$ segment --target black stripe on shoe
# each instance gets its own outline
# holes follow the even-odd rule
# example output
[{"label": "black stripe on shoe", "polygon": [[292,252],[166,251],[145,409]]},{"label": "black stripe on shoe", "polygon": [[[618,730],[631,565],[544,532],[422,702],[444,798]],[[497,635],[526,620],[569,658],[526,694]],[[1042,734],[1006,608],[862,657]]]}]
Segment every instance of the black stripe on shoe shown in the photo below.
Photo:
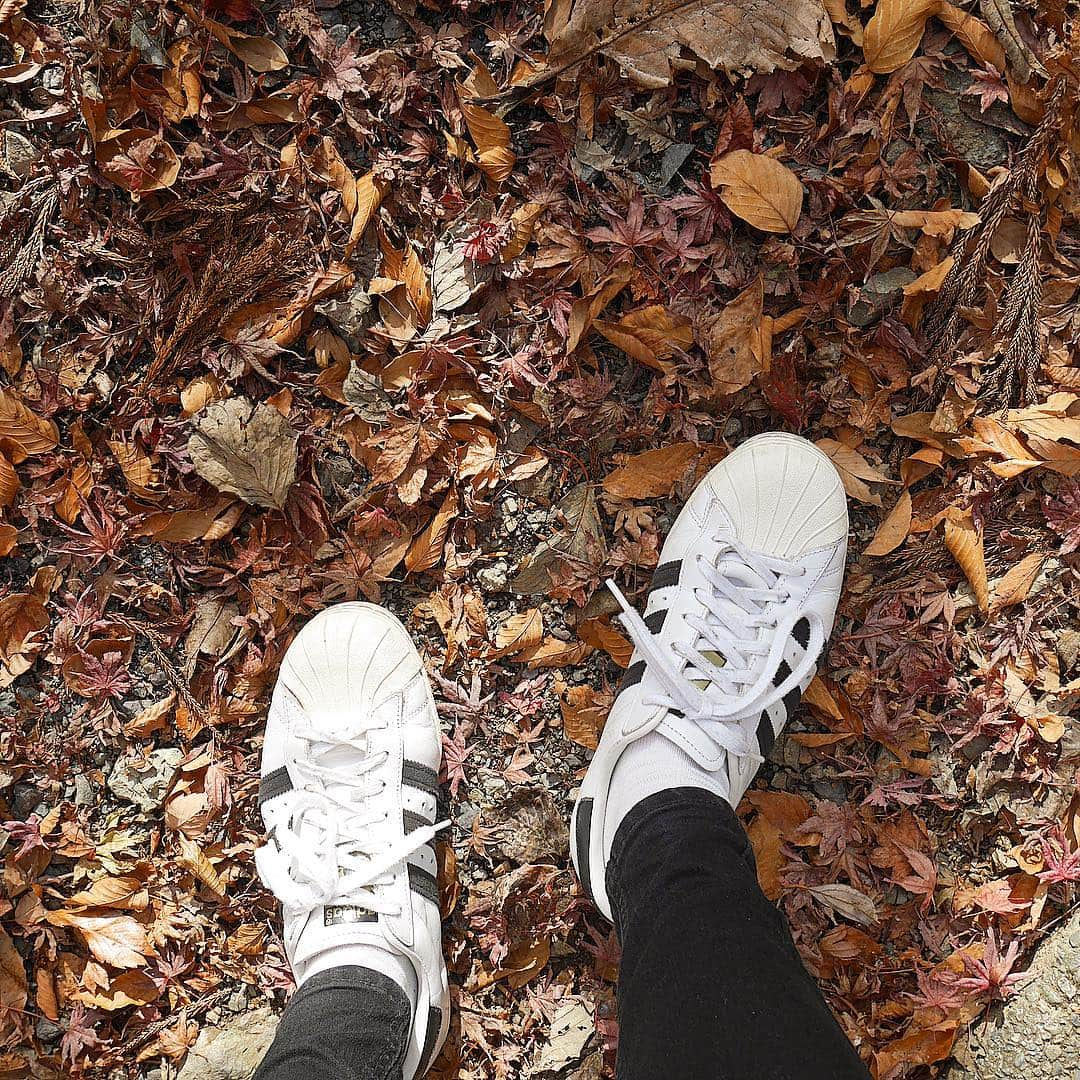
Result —
[{"label": "black stripe on shoe", "polygon": [[408,866],[409,882],[411,890],[439,907],[439,890],[437,878],[424,868],[410,862]]},{"label": "black stripe on shoe", "polygon": [[792,670],[786,661],[781,660],[773,679],[773,685],[777,687],[781,685],[791,674]]},{"label": "black stripe on shoe", "polygon": [[783,698],[783,704],[787,714],[789,720],[798,706],[801,698],[801,688],[796,684]]},{"label": "black stripe on shoe", "polygon": [[807,649],[810,636],[810,622],[803,616],[794,626],[792,630],[792,635],[801,648]]},{"label": "black stripe on shoe", "polygon": [[422,764],[409,760],[404,760],[402,767],[402,782],[416,789],[437,797],[437,783],[438,775],[436,771]]},{"label": "black stripe on shoe", "polygon": [[643,621],[651,633],[655,635],[661,632],[667,615],[667,610],[658,610],[645,616]]},{"label": "black stripe on shoe", "polygon": [[659,566],[654,573],[650,586],[650,593],[677,584],[679,580],[682,565],[682,561],[673,561]]},{"label": "black stripe on shoe", "polygon": [[403,825],[404,829],[407,834],[433,824],[424,816],[408,809],[403,809]]},{"label": "black stripe on shoe", "polygon": [[757,728],[757,738],[761,757],[767,757],[775,743],[775,734],[772,721],[767,710],[761,712]]},{"label": "black stripe on shoe", "polygon": [[421,1077],[430,1069],[435,1055],[437,1039],[442,1025],[442,1010],[437,1006],[431,1005],[429,1010],[423,1051],[420,1058],[420,1067],[416,1073],[417,1077]]},{"label": "black stripe on shoe", "polygon": [[258,799],[259,805],[286,793],[294,788],[286,766],[282,766],[269,773],[260,780]]},{"label": "black stripe on shoe", "polygon": [[591,880],[590,840],[593,808],[594,802],[593,798],[582,798],[577,805],[575,837],[578,877],[586,894],[592,899]]},{"label": "black stripe on shoe", "polygon": [[617,694],[641,682],[644,676],[646,669],[646,662],[642,660],[631,665],[624,673],[617,689]]}]

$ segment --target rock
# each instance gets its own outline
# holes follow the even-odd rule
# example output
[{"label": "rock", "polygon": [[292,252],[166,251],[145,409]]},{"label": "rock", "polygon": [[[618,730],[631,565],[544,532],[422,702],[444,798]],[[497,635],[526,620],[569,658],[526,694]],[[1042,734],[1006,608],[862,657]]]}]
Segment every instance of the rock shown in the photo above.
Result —
[{"label": "rock", "polygon": [[947,1074],[947,1080],[1058,1080],[1080,1076],[1080,945],[1080,910],[1050,935],[1039,948],[1025,980],[1014,995],[1003,1004],[997,1005],[971,1027],[966,1039],[960,1040],[954,1053],[956,1063]]},{"label": "rock", "polygon": [[488,592],[500,592],[505,589],[508,581],[508,566],[504,561],[500,560],[477,572],[477,579],[481,587]]},{"label": "rock", "polygon": [[118,797],[134,804],[144,813],[152,813],[161,807],[183,755],[181,749],[169,747],[153,751],[145,757],[125,758],[118,759],[107,781],[109,789]]},{"label": "rock", "polygon": [[899,303],[905,286],[915,280],[916,274],[907,267],[898,267],[872,275],[859,290],[859,296],[849,312],[849,320],[853,326],[867,327],[879,320],[888,308]]},{"label": "rock", "polygon": [[279,1021],[277,1016],[267,1007],[259,1007],[237,1015],[222,1027],[205,1027],[200,1031],[197,1041],[188,1054],[178,1076],[178,1080],[249,1080],[272,1042]]}]

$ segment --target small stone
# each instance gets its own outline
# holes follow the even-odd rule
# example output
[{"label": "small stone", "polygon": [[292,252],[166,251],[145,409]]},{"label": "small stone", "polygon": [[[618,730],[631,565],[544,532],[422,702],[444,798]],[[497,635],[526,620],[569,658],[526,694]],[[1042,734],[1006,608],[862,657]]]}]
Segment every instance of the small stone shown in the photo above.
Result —
[{"label": "small stone", "polygon": [[519,504],[517,499],[512,496],[507,496],[503,501],[503,508],[505,513],[512,515],[517,513],[519,509]]},{"label": "small stone", "polygon": [[500,560],[478,571],[477,578],[479,584],[486,592],[502,592],[508,584],[509,570],[508,566],[504,561]]},{"label": "small stone", "polygon": [[134,804],[142,813],[153,813],[161,807],[183,755],[179,748],[168,747],[153,751],[145,757],[124,758],[118,759],[107,781],[109,789],[118,797]]},{"label": "small stone", "polygon": [[93,805],[95,801],[95,795],[94,788],[90,781],[89,777],[85,774],[80,773],[75,775],[73,779],[73,786],[74,790],[73,801],[76,806],[84,806]]},{"label": "small stone", "polygon": [[265,1006],[240,1013],[221,1027],[205,1027],[200,1031],[197,1041],[188,1054],[178,1076],[178,1080],[249,1080],[272,1042],[279,1019]]}]

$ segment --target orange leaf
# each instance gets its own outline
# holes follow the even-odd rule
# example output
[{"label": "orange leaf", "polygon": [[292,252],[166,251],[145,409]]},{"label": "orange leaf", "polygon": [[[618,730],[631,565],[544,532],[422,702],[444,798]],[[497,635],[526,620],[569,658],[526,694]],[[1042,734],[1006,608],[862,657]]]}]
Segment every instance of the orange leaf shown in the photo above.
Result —
[{"label": "orange leaf", "polygon": [[995,586],[992,609],[997,610],[1023,602],[1029,594],[1045,561],[1045,555],[1035,552],[1026,556],[1018,563],[1011,567]]},{"label": "orange leaf", "polygon": [[804,191],[801,183],[793,172],[774,158],[744,150],[734,150],[713,161],[710,172],[712,186],[721,190],[720,197],[727,207],[737,216],[763,231],[781,233],[793,231],[801,213]]},{"label": "orange leaf", "polygon": [[677,349],[685,350],[693,343],[693,335],[688,318],[670,313],[662,304],[654,304],[626,314],[617,321],[595,320],[594,327],[608,340],[634,359],[645,365],[666,373],[669,368],[661,362],[672,356]]},{"label": "orange leaf", "polygon": [[981,611],[987,611],[989,607],[988,582],[985,561],[983,536],[975,527],[970,510],[962,513],[955,511],[945,518],[945,544],[968,580]]},{"label": "orange leaf", "polygon": [[863,553],[867,556],[881,556],[892,552],[904,542],[910,529],[912,517],[912,498],[909,490],[905,489],[887,516],[880,524],[873,539]]},{"label": "orange leaf", "polygon": [[869,68],[873,73],[886,74],[895,71],[913,57],[920,43],[927,19],[941,9],[941,0],[879,0],[874,14],[865,28],[863,40],[863,51]]},{"label": "orange leaf", "polygon": [[16,497],[21,486],[17,473],[13,465],[4,455],[0,453],[0,506],[10,506]]},{"label": "orange leaf", "polygon": [[432,519],[416,538],[405,556],[405,565],[408,571],[422,572],[431,569],[441,561],[445,542],[452,522],[457,515],[458,507],[456,490],[451,488]]},{"label": "orange leaf", "polygon": [[500,183],[509,177],[516,161],[516,156],[510,148],[511,142],[510,129],[502,120],[487,110],[462,100],[460,107],[471,137],[477,148],[479,162],[482,170],[494,183]]},{"label": "orange leaf", "polygon": [[496,632],[495,647],[490,655],[494,658],[513,655],[536,646],[540,643],[543,633],[543,624],[541,612],[536,608],[524,612],[512,615],[501,624]]},{"label": "orange leaf", "polygon": [[151,949],[144,927],[131,916],[94,916],[74,914],[61,910],[47,912],[47,921],[52,925],[75,929],[84,939],[92,954],[101,962],[115,967],[128,968],[142,966]]},{"label": "orange leaf", "polygon": [[769,371],[771,364],[771,330],[766,331],[763,316],[763,280],[760,276],[717,314],[701,315],[695,321],[695,333],[707,356],[714,396],[731,395],[746,387],[755,376]]},{"label": "orange leaf", "polygon": [[55,424],[38,416],[13,393],[0,387],[0,438],[8,438],[17,443],[26,454],[33,455],[42,453],[55,447],[58,441],[58,430]]},{"label": "orange leaf", "polygon": [[27,1002],[27,977],[23,961],[10,936],[0,928],[0,1004],[6,1009],[21,1010]]},{"label": "orange leaf", "polygon": [[699,446],[686,442],[668,445],[633,456],[604,479],[603,486],[606,492],[617,497],[632,499],[654,498],[669,495],[686,471],[688,466],[700,453]]}]

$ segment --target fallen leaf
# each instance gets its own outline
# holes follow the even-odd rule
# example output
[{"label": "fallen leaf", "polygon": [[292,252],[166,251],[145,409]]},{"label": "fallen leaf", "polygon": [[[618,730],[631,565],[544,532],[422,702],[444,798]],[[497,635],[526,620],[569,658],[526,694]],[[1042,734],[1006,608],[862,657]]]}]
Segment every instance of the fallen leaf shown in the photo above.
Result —
[{"label": "fallen leaf", "polygon": [[0,928],[0,1004],[3,1008],[18,1011],[23,1010],[28,998],[28,983],[24,963],[10,936]]},{"label": "fallen leaf", "polygon": [[144,926],[128,915],[96,916],[76,914],[61,910],[47,912],[46,919],[52,925],[74,929],[84,939],[92,954],[102,963],[121,968],[141,967],[152,950]]},{"label": "fallen leaf", "polygon": [[809,891],[824,905],[836,913],[854,922],[864,925],[872,925],[878,922],[877,910],[872,899],[851,886],[840,883],[809,886]]},{"label": "fallen leaf", "polygon": [[713,187],[719,189],[721,199],[734,214],[763,231],[778,233],[793,232],[801,213],[804,193],[802,185],[794,173],[774,158],[744,150],[734,150],[713,161],[710,168],[710,179]]},{"label": "fallen leaf", "polygon": [[816,445],[828,455],[839,472],[846,492],[850,496],[868,504],[881,506],[881,498],[868,487],[866,481],[885,483],[895,483],[871,464],[857,451],[833,439],[826,438],[816,440]]},{"label": "fallen leaf", "polygon": [[666,373],[669,369],[663,362],[672,356],[676,350],[687,350],[693,342],[693,333],[689,319],[668,311],[663,305],[655,304],[626,314],[617,321],[595,320],[593,325],[605,338],[640,363]]},{"label": "fallen leaf", "polygon": [[784,6],[754,4],[748,0],[704,0],[690,5],[683,0],[662,0],[656,4],[616,3],[606,0],[578,0],[568,12],[565,4],[556,6],[563,13],[561,21],[549,12],[548,36],[552,46],[546,69],[562,70],[574,65],[596,48],[616,61],[633,81],[652,88],[670,85],[684,46],[697,55],[710,68],[732,73],[749,72],[768,73],[778,68],[791,70],[810,60],[832,60],[836,50],[830,22],[820,0],[792,0]]},{"label": "fallen leaf", "polygon": [[406,569],[410,572],[422,572],[433,568],[442,561],[445,543],[451,525],[458,513],[458,499],[456,489],[450,488],[432,519],[413,541],[404,558]]},{"label": "fallen leaf", "polygon": [[865,556],[883,556],[893,551],[903,543],[907,536],[911,526],[912,516],[912,498],[909,490],[905,489],[887,516],[880,524],[871,542],[864,551]]},{"label": "fallen leaf", "polygon": [[722,397],[733,394],[745,388],[757,375],[767,373],[771,364],[771,345],[764,330],[763,305],[763,279],[761,275],[718,313],[699,309],[694,316],[694,334],[706,353],[713,395]]},{"label": "fallen leaf", "polygon": [[596,750],[612,699],[610,694],[603,694],[586,685],[568,686],[560,702],[564,734],[574,742],[591,750]]},{"label": "fallen leaf", "polygon": [[981,611],[986,612],[989,607],[988,582],[984,551],[984,542],[982,534],[974,525],[971,510],[964,512],[954,512],[945,518],[945,544],[968,580]]},{"label": "fallen leaf", "polygon": [[502,622],[496,631],[495,646],[490,655],[494,658],[514,655],[539,644],[543,634],[543,624],[541,612],[537,609],[530,609],[525,612],[514,614]]},{"label": "fallen leaf", "polygon": [[49,617],[40,597],[32,593],[16,593],[0,599],[0,688],[8,686],[20,675],[29,670],[44,644],[39,634],[49,626]]},{"label": "fallen leaf", "polygon": [[254,405],[245,398],[236,397],[208,405],[193,421],[194,431],[188,441],[188,452],[199,475],[220,490],[236,495],[250,504],[279,510],[283,508],[289,491],[296,478],[297,464],[297,440],[288,423],[276,409],[264,404]]},{"label": "fallen leaf", "polygon": [[511,149],[511,133],[505,122],[484,108],[462,101],[460,107],[471,137],[477,149],[478,159],[482,171],[496,184],[509,178],[517,157]]},{"label": "fallen leaf", "polygon": [[927,20],[939,11],[942,0],[878,0],[874,13],[864,30],[863,50],[869,69],[876,74],[886,74],[895,71],[913,57],[922,38]]},{"label": "fallen leaf", "polygon": [[11,391],[0,387],[0,439],[11,439],[27,454],[32,455],[44,453],[57,445],[59,434],[55,423],[38,416]]},{"label": "fallen leaf", "polygon": [[992,603],[992,610],[998,610],[1021,603],[1027,598],[1047,558],[1043,553],[1034,552],[1026,556],[1008,570],[1002,578],[996,582]]},{"label": "fallen leaf", "polygon": [[669,495],[701,452],[700,447],[688,442],[680,442],[653,449],[634,456],[604,478],[603,487],[608,494],[625,499],[648,499]]}]

